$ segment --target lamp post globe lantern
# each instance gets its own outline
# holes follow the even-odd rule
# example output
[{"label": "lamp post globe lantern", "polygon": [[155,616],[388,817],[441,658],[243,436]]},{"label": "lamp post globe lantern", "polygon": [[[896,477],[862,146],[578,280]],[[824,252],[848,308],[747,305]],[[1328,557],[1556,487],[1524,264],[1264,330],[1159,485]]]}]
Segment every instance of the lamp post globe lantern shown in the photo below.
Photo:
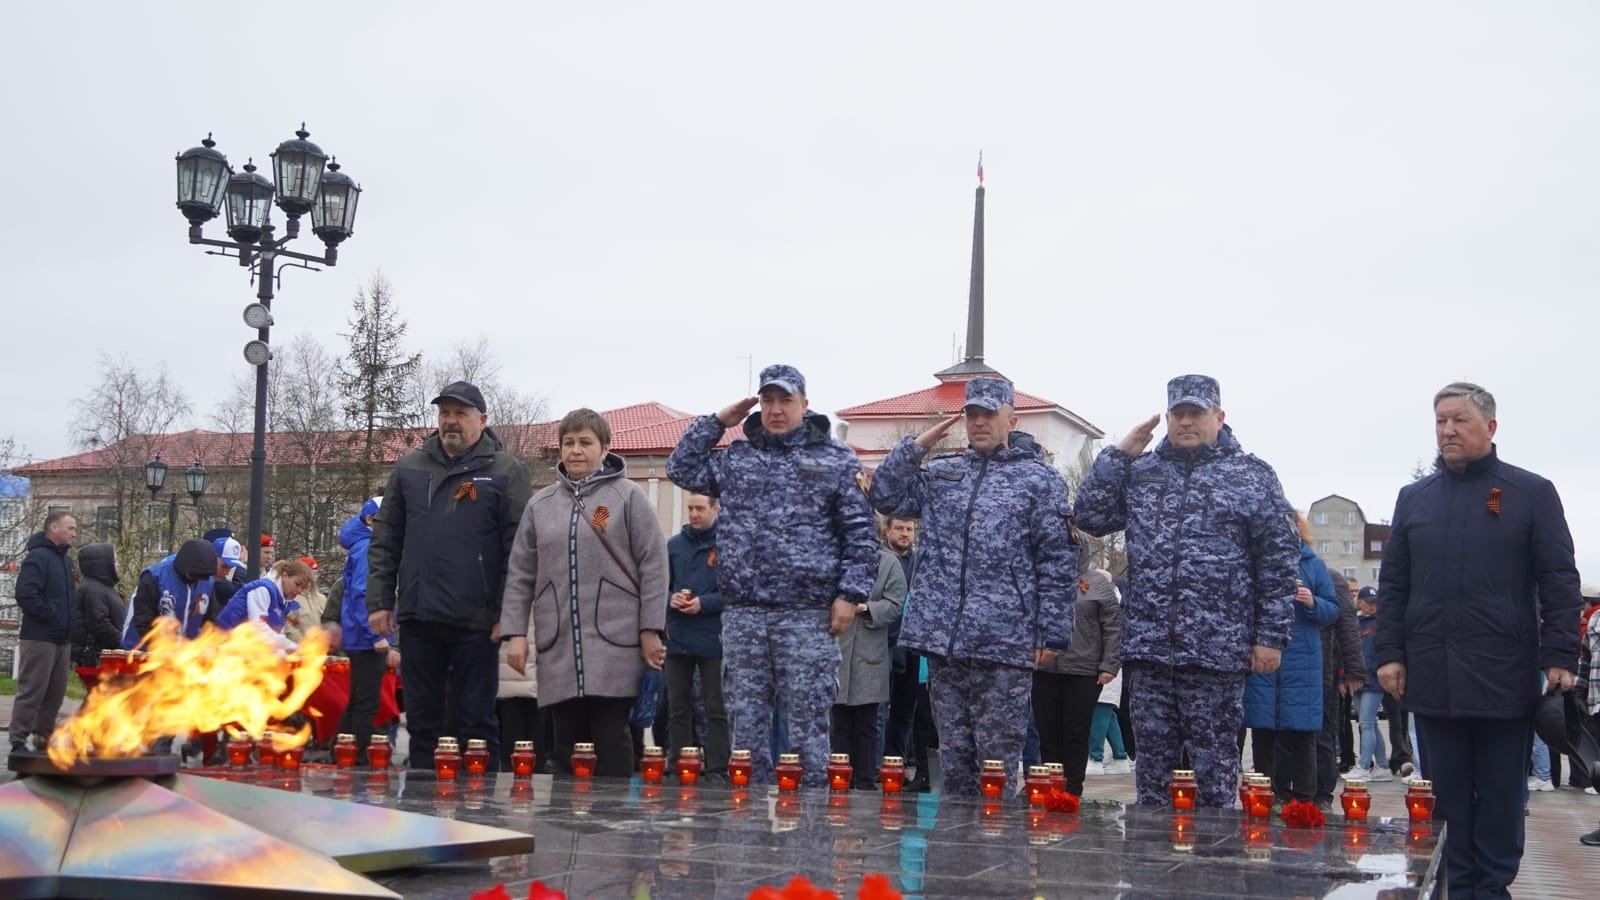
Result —
[{"label": "lamp post globe lantern", "polygon": [[272,154],[277,193],[276,203],[292,221],[311,211],[324,175],[324,165],[328,157],[318,145],[308,140],[309,134],[303,124],[296,133],[296,139],[283,141]]},{"label": "lamp post globe lantern", "polygon": [[231,176],[228,181],[226,197],[227,205],[228,233],[235,241],[244,244],[252,244],[260,240],[269,224],[274,186],[265,176],[258,174],[252,160],[243,167],[244,171]]},{"label": "lamp post globe lantern", "polygon": [[327,171],[322,176],[319,192],[311,208],[313,232],[330,250],[353,234],[353,225],[361,188],[351,178],[340,171],[340,166],[335,159],[328,162]]},{"label": "lamp post globe lantern", "polygon": [[177,207],[195,228],[218,215],[221,209],[231,170],[224,154],[214,149],[215,143],[209,133],[200,146],[191,148],[176,156],[177,184]]},{"label": "lamp post globe lantern", "polygon": [[186,488],[197,505],[199,499],[205,492],[208,475],[206,468],[197,460],[194,465],[188,468],[185,472]]},{"label": "lamp post globe lantern", "polygon": [[155,458],[146,463],[144,467],[145,483],[153,498],[163,487],[168,467],[158,454]]}]

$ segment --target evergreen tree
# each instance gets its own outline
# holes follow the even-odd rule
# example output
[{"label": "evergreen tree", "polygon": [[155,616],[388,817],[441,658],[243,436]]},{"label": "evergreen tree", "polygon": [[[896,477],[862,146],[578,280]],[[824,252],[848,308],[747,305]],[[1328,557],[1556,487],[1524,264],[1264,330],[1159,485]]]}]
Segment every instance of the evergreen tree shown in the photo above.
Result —
[{"label": "evergreen tree", "polygon": [[382,447],[391,433],[419,425],[419,401],[415,389],[415,376],[422,363],[422,353],[407,354],[403,345],[408,323],[399,317],[390,283],[378,271],[354,298],[348,332],[341,333],[348,346],[347,356],[339,361],[338,380],[345,418],[360,448],[359,477],[369,492],[377,487],[376,474],[383,461]]}]

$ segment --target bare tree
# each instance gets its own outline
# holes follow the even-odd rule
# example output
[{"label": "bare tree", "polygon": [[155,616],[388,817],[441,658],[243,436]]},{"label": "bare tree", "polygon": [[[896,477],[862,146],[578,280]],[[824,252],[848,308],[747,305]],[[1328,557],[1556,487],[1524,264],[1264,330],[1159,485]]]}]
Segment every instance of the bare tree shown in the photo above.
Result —
[{"label": "bare tree", "polygon": [[[166,524],[148,506],[143,470],[146,462],[156,454],[157,439],[185,421],[192,411],[186,392],[172,380],[164,363],[157,364],[152,371],[123,357],[112,358],[102,353],[99,358],[100,379],[87,396],[74,402],[76,413],[72,423],[72,438],[81,449],[101,451],[104,459],[96,478],[99,483],[98,495],[114,497],[112,508],[97,510],[94,523],[100,538],[115,543],[122,560],[143,560],[154,545],[154,536],[163,533]],[[186,459],[167,461],[180,481]],[[181,491],[181,485],[169,485],[169,489]]]}]

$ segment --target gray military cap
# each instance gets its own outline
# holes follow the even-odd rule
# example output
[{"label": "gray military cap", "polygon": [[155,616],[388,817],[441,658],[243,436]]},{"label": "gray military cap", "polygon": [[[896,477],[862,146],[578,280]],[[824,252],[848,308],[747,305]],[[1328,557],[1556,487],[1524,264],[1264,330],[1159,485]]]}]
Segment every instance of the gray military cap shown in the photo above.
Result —
[{"label": "gray military cap", "polygon": [[784,364],[775,364],[766,367],[761,371],[758,392],[770,386],[777,387],[789,394],[805,394],[806,386],[804,378],[797,368]]},{"label": "gray military cap", "polygon": [[1178,376],[1170,380],[1167,385],[1168,411],[1180,405],[1191,405],[1206,409],[1211,409],[1220,406],[1220,387],[1216,379],[1206,375],[1191,374]]},{"label": "gray military cap", "polygon": [[1014,404],[1014,389],[1012,383],[1004,379],[992,378],[975,378],[966,383],[964,407],[976,406],[992,411],[997,411],[1003,406],[1010,406]]}]

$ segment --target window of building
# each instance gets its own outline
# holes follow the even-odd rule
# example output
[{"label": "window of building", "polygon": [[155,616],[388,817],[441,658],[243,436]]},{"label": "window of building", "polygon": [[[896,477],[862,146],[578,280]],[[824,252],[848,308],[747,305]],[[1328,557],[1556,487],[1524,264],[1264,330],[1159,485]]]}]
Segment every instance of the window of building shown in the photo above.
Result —
[{"label": "window of building", "polygon": [[115,505],[96,506],[96,532],[102,540],[111,540],[119,533],[118,509]]},{"label": "window of building", "polygon": [[1356,543],[1352,541],[1345,541],[1343,544],[1343,553],[1346,555],[1352,555],[1356,553]]},{"label": "window of building", "polygon": [[1348,581],[1356,578],[1356,567],[1346,567],[1341,570],[1343,575]]},{"label": "window of building", "polygon": [[67,513],[71,513],[72,509],[71,505],[55,505],[53,504],[48,506],[47,512],[50,513],[62,512]]},{"label": "window of building", "polygon": [[1324,525],[1328,524],[1328,514],[1324,511],[1321,511],[1313,513],[1313,523],[1317,525]]},{"label": "window of building", "polygon": [[1345,520],[1345,524],[1349,525],[1358,524],[1358,518],[1357,513],[1353,511],[1346,512]]},{"label": "window of building", "polygon": [[1369,544],[1371,552],[1378,553],[1382,551],[1383,547],[1383,541],[1373,541]]},{"label": "window of building", "polygon": [[1330,552],[1330,542],[1326,541],[1320,541],[1318,553],[1325,555]]},{"label": "window of building", "polygon": [[1372,583],[1376,584],[1379,580],[1381,568],[1379,567],[1372,567],[1370,570]]}]

